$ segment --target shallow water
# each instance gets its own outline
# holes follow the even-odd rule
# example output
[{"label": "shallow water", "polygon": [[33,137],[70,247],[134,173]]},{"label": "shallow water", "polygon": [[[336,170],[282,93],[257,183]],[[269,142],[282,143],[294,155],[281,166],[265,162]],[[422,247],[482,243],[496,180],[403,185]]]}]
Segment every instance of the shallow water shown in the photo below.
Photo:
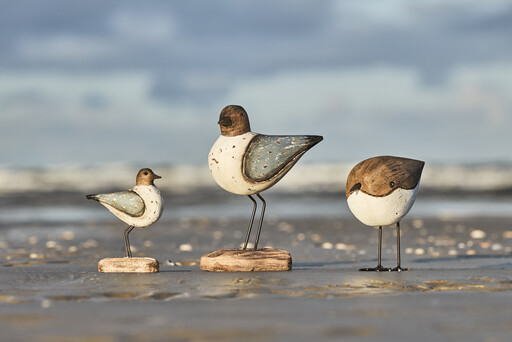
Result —
[{"label": "shallow water", "polygon": [[[16,205],[0,208],[0,222],[5,223],[56,222],[105,221],[109,221],[114,219],[113,215],[96,203],[88,203],[84,200],[83,205],[70,205],[60,204],[49,206]],[[494,217],[507,217],[512,216],[512,198],[505,197],[482,200],[473,198],[467,199],[430,198],[424,199],[418,198],[409,215],[413,216],[446,218],[455,217],[481,216]],[[327,217],[351,217],[345,198],[323,197],[291,197],[281,196],[275,197],[269,196],[267,200],[267,206],[266,217],[273,218]],[[198,218],[244,218],[249,216],[252,206],[250,200],[243,197],[236,201],[214,201],[210,203],[198,202],[185,205],[181,204],[166,204],[163,215],[163,219]]]}]

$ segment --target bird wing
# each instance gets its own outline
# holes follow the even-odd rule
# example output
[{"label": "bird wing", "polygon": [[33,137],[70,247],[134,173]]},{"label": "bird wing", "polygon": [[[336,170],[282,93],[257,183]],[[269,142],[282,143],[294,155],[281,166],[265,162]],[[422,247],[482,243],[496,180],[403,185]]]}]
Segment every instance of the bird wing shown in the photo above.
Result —
[{"label": "bird wing", "polygon": [[289,136],[265,135],[260,134],[254,137],[249,144],[244,155],[242,167],[244,176],[249,180],[255,182],[261,182],[266,181],[274,177],[284,175],[298,160],[304,153],[323,139],[321,136],[301,136],[297,135]]},{"label": "bird wing", "polygon": [[132,191],[123,191],[114,193],[90,195],[86,196],[89,199],[93,199],[103,204],[107,205],[116,209],[124,213],[133,217],[139,217],[144,213],[145,209],[145,205],[143,199],[136,193]]}]

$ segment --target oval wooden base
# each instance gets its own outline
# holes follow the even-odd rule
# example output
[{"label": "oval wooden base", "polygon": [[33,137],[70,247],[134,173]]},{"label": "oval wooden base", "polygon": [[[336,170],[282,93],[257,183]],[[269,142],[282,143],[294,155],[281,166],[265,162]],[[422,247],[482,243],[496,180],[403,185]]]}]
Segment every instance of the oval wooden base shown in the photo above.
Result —
[{"label": "oval wooden base", "polygon": [[98,268],[99,272],[110,273],[152,273],[159,272],[159,263],[156,259],[147,257],[125,257],[121,258],[107,258],[103,259],[98,262]]},{"label": "oval wooden base", "polygon": [[280,249],[265,248],[256,250],[228,249],[224,249],[211,252],[201,257],[200,264],[200,269],[207,271],[240,272],[247,271],[289,271],[292,267],[292,261],[290,253]]}]

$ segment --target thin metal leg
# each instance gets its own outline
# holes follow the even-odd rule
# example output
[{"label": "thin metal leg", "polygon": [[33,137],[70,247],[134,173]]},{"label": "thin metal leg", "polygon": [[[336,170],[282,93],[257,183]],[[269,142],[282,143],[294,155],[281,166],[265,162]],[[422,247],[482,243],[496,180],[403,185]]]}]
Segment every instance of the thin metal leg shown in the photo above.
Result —
[{"label": "thin metal leg", "polygon": [[250,195],[248,195],[248,196],[254,204],[253,207],[252,213],[248,228],[243,248],[245,250],[247,247],[250,235],[252,228],[256,210],[257,208],[257,203],[255,199]]},{"label": "thin metal leg", "polygon": [[397,268],[400,268],[401,264],[401,254],[400,241],[401,237],[400,230],[400,222],[397,222],[396,225],[397,244]]},{"label": "thin metal leg", "polygon": [[378,251],[378,262],[377,269],[382,268],[381,260],[382,248],[382,226],[379,226],[379,230]]},{"label": "thin metal leg", "polygon": [[263,222],[266,206],[266,201],[262,198],[260,194],[258,192],[257,197],[262,201],[263,205],[259,222],[259,225],[256,239],[254,247],[254,250],[257,250],[257,248],[259,240]]},{"label": "thin metal leg", "polygon": [[129,236],[130,232],[136,227],[133,226],[128,226],[124,231],[123,235],[125,247],[125,249],[127,257],[132,257],[131,248],[130,250]]},{"label": "thin metal leg", "polygon": [[382,245],[382,226],[379,226],[378,243],[378,263],[377,267],[373,268],[363,268],[359,270],[362,271],[373,271],[377,272],[386,271],[390,271],[390,269],[388,268],[384,268],[381,263]]},{"label": "thin metal leg", "polygon": [[397,222],[396,226],[397,244],[397,265],[395,268],[391,269],[391,271],[395,271],[402,272],[400,271],[410,270],[407,268],[402,268],[401,265],[401,253],[400,242],[401,238],[400,227],[400,222]]}]

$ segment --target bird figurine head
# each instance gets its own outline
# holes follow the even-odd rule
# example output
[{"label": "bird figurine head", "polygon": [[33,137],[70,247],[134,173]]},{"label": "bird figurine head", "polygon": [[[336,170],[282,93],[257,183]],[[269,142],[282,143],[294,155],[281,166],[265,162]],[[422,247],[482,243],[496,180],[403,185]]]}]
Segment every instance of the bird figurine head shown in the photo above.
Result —
[{"label": "bird figurine head", "polygon": [[150,185],[154,185],[153,181],[156,179],[160,179],[162,177],[157,175],[150,169],[148,168],[142,168],[138,173],[136,179],[136,185],[144,185],[148,186]]},{"label": "bird figurine head", "polygon": [[237,136],[245,133],[250,132],[250,125],[247,113],[243,107],[236,105],[228,105],[221,111],[220,116],[218,123],[221,129],[221,135],[226,136]]},{"label": "bird figurine head", "polygon": [[358,190],[375,197],[382,197],[388,195],[397,189],[411,190],[415,188],[419,182],[424,165],[423,161],[405,158],[388,156],[382,156],[365,160],[356,165],[351,171],[347,179],[346,188],[346,196],[347,198],[354,192]]}]

